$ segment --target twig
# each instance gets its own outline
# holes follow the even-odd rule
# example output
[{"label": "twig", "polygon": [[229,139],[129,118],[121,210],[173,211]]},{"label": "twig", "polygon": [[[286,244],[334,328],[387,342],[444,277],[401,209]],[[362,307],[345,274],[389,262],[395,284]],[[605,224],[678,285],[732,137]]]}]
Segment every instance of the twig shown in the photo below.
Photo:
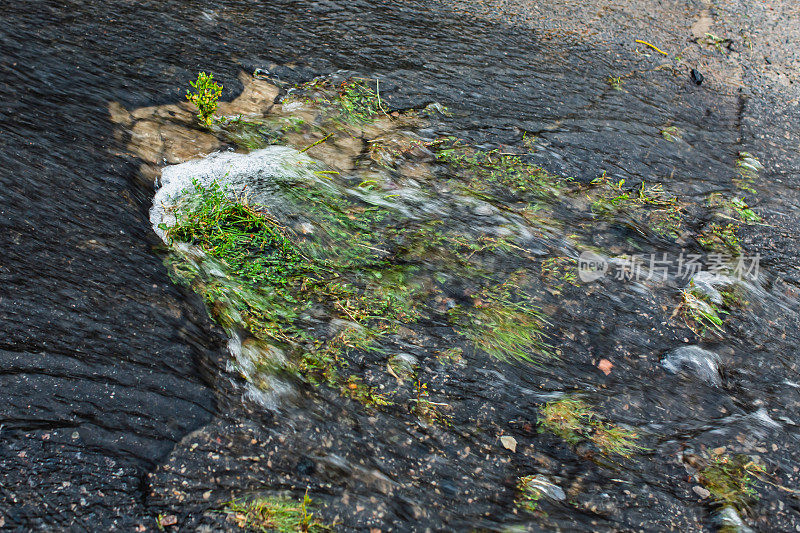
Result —
[{"label": "twig", "polygon": [[379,85],[379,80],[380,79],[376,78],[376,94],[377,98],[378,106],[384,113],[384,114],[388,116],[388,113],[383,106],[382,103],[380,96]]},{"label": "twig", "polygon": [[648,42],[641,40],[636,39],[638,40],[635,40],[636,43],[643,44],[647,46],[664,55],[668,55],[667,53],[659,49],[659,48],[652,44]]},{"label": "twig", "polygon": [[313,143],[300,151],[300,153],[303,153],[315,146],[324,142],[329,138],[334,135],[335,132],[333,132],[319,140]]},{"label": "twig", "polygon": [[715,213],[715,216],[728,220],[739,223],[743,223],[746,225],[756,225],[760,226],[776,228],[777,226],[766,223],[753,221],[742,221],[733,217],[728,216],[721,213]]}]

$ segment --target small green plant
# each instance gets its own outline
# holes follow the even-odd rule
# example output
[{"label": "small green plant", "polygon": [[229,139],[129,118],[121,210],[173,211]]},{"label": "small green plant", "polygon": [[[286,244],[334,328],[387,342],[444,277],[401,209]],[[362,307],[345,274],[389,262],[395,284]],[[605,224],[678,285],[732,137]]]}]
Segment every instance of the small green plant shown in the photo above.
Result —
[{"label": "small green plant", "polygon": [[752,210],[742,198],[731,198],[730,203],[731,209],[735,212],[739,219],[745,222],[761,222],[761,217]]},{"label": "small green plant", "polygon": [[380,97],[378,81],[376,83],[376,89],[372,90],[366,83],[367,80],[350,79],[340,85],[339,92],[339,104],[345,121],[352,123],[364,123],[374,121],[378,116],[387,115]]},{"label": "small green plant", "polygon": [[689,289],[683,289],[681,292],[681,301],[672,316],[680,314],[683,318],[686,325],[698,336],[703,337],[710,333],[720,336],[723,330],[723,320],[719,315],[726,312],[721,310],[712,302],[705,297],[697,294]]},{"label": "small green plant", "polygon": [[410,400],[414,405],[413,411],[419,419],[428,424],[437,424],[446,426],[450,424],[449,416],[444,413],[443,409],[450,407],[447,403],[433,402],[429,399],[429,395],[426,384],[417,379],[414,385],[414,397]]},{"label": "small green plant", "polygon": [[733,182],[738,189],[754,194],[758,194],[754,187],[755,183],[758,181],[760,173],[764,168],[760,161],[752,154],[748,152],[740,152],[735,165],[738,174],[738,178],[734,178]]},{"label": "small green plant", "polygon": [[736,255],[741,254],[742,248],[737,233],[738,225],[734,223],[723,224],[714,222],[707,226],[697,237],[699,243],[706,249],[711,251],[730,252]]},{"label": "small green plant", "polygon": [[591,424],[591,420],[594,414],[588,404],[582,400],[566,397],[543,405],[540,410],[541,416],[539,424],[570,444],[576,444],[581,441]]},{"label": "small green plant", "polygon": [[461,366],[465,364],[465,361],[463,355],[463,350],[459,347],[453,347],[439,352],[436,357],[440,364],[447,366],[453,365],[457,366]]},{"label": "small green plant", "polygon": [[643,182],[637,187],[629,188],[624,187],[625,179],[614,183],[604,174],[591,182],[595,188],[594,199],[591,208],[594,214],[608,218],[614,218],[624,214],[632,221],[628,223],[638,230],[638,226],[645,226],[655,233],[663,237],[677,238],[680,234],[683,227],[682,209],[676,197],[668,195],[660,184],[648,186]]},{"label": "small green plant", "polygon": [[387,399],[386,395],[376,392],[375,388],[365,384],[359,376],[351,375],[346,382],[343,392],[352,399],[358,401],[366,407],[371,408],[383,407],[392,405],[392,402]]},{"label": "small green plant", "polygon": [[720,294],[722,297],[724,306],[730,309],[742,308],[746,308],[749,304],[746,291],[738,284],[734,284],[734,285],[720,289]]},{"label": "small green plant", "polygon": [[523,131],[522,139],[522,143],[527,149],[531,150],[535,150],[539,137],[537,134]]},{"label": "small green plant", "polygon": [[731,505],[740,510],[745,510],[757,497],[757,493],[754,487],[755,480],[764,472],[763,468],[745,455],[739,455],[732,457],[725,455],[718,455],[711,458],[708,465],[700,473],[700,479],[702,483],[711,493],[715,503],[722,506]]},{"label": "small green plant", "polygon": [[578,271],[577,262],[574,258],[564,257],[554,257],[543,260],[541,266],[542,277],[556,290],[561,290],[567,285],[579,286],[577,273]]},{"label": "small green plant", "polygon": [[712,33],[705,33],[705,37],[703,38],[703,42],[716,48],[719,52],[724,52],[723,47],[732,41],[729,39],[720,37]]},{"label": "small green plant", "polygon": [[317,519],[309,511],[312,501],[307,492],[300,503],[287,498],[279,497],[263,497],[246,500],[242,499],[230,501],[223,510],[239,528],[266,533],[276,531],[280,533],[316,533],[332,531],[331,526],[323,523]]},{"label": "small green plant", "polygon": [[213,74],[207,74],[204,72],[200,72],[196,81],[189,83],[194,90],[187,90],[186,98],[195,105],[198,111],[197,118],[204,126],[209,127],[213,124],[215,120],[214,116],[223,87],[213,80]]},{"label": "small green plant", "polygon": [[[281,345],[283,350],[293,354],[293,358],[271,369],[277,372],[298,373],[314,384],[325,384],[371,407],[388,405],[386,398],[360,382],[348,380],[339,370],[347,364],[339,358],[352,350],[372,351],[374,340],[401,322],[414,320],[417,314],[413,288],[407,283],[410,268],[369,261],[362,249],[355,246],[337,254],[335,260],[313,256],[315,251],[307,241],[292,242],[284,228],[261,207],[250,205],[244,197],[237,197],[215,183],[205,186],[198,182],[174,210],[176,222],[172,227],[162,226],[170,243],[188,243],[201,249],[216,268],[198,268],[177,253],[171,264],[175,274],[204,296],[210,314],[225,328],[243,328],[260,340]],[[340,316],[352,324],[328,338],[310,335],[304,312],[313,306],[324,307],[328,312]],[[334,209],[325,209],[322,200],[309,204],[308,213],[316,209],[338,221],[352,222],[349,217]],[[358,243],[351,233],[342,229],[342,240]],[[224,276],[208,275],[213,270],[224,271]],[[303,188],[303,194],[312,195],[311,188]]]},{"label": "small green plant", "polygon": [[458,138],[446,137],[433,142],[428,145],[435,153],[438,161],[447,165],[458,174],[455,182],[468,193],[484,200],[491,200],[512,195],[516,198],[528,200],[535,199],[550,199],[556,196],[569,180],[555,177],[537,165],[529,163],[523,155],[497,150],[477,150],[464,145]]},{"label": "small green plant", "polygon": [[675,142],[681,140],[682,131],[678,127],[674,126],[670,126],[661,130],[661,134],[664,139],[670,142]]},{"label": "small green plant", "polygon": [[618,91],[622,91],[623,79],[619,76],[607,76],[606,82],[611,88]]},{"label": "small green plant", "polygon": [[540,425],[569,443],[573,445],[586,440],[593,442],[604,455],[614,454],[629,458],[635,451],[645,449],[635,443],[638,438],[638,434],[601,419],[587,403],[580,399],[568,397],[543,404],[540,410]]},{"label": "small green plant", "polygon": [[543,494],[538,487],[539,479],[534,475],[530,475],[519,478],[516,487],[518,496],[515,501],[518,508],[531,513],[537,511],[539,502]]},{"label": "small green plant", "polygon": [[713,193],[709,195],[707,202],[708,206],[723,211],[716,215],[723,218],[732,219],[746,223],[757,223],[762,221],[761,217],[750,207],[744,199],[739,197],[723,198],[722,193]]}]

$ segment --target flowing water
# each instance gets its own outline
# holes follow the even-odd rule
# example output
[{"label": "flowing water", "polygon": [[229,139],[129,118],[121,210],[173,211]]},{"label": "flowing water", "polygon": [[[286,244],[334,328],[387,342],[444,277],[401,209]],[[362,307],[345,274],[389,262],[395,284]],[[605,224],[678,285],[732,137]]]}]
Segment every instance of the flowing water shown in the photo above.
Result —
[{"label": "flowing water", "polygon": [[[566,37],[543,36],[509,26],[468,19],[428,2],[269,2],[75,2],[9,2],[0,23],[2,216],[0,387],[3,392],[0,518],[7,526],[50,528],[80,524],[91,529],[154,527],[157,514],[175,515],[187,529],[201,524],[234,527],[218,510],[233,497],[282,491],[297,499],[308,488],[324,519],[344,529],[523,530],[710,529],[718,526],[718,512],[697,472],[712,456],[747,454],[764,467],[755,487],[760,497],[738,511],[754,529],[773,531],[799,528],[797,414],[800,397],[797,357],[797,133],[789,127],[797,112],[769,109],[763,102],[715,94],[644,60]],[[246,337],[209,319],[202,298],[172,282],[163,263],[168,251],[150,224],[172,183],[186,184],[212,162],[166,172],[153,215],[153,175],[132,152],[138,131],[113,112],[178,103],[198,70],[213,71],[231,99],[257,68],[282,88],[334,73],[380,79],[380,95],[390,109],[419,109],[438,101],[453,113],[409,125],[405,134],[427,141],[451,134],[473,147],[526,154],[526,163],[575,180],[578,193],[542,214],[555,221],[539,236],[519,236],[528,224],[506,210],[498,222],[498,201],[479,202],[444,189],[432,194],[424,179],[399,181],[382,206],[404,220],[428,216],[480,234],[509,230],[536,259],[576,256],[585,246],[612,256],[697,250],[697,241],[669,239],[592,216],[582,187],[605,172],[610,182],[659,183],[689,206],[687,234],[695,235],[710,222],[704,206],[709,194],[740,195],[738,165],[750,152],[760,161],[747,196],[764,223],[743,225],[739,236],[747,254],[761,253],[761,275],[744,286],[746,305],[729,307],[721,335],[697,335],[676,316],[682,282],[644,283],[605,281],[538,290],[537,306],[548,316],[547,340],[556,356],[541,364],[495,359],[472,349],[439,314],[392,339],[394,353],[422,369],[435,400],[453,406],[447,424],[419,423],[413,415],[365,407],[330,390],[284,381],[254,387],[247,354],[257,349]],[[639,432],[642,448],[631,458],[606,457],[586,442],[570,445],[539,426],[541,405],[575,392],[608,420]],[[252,186],[252,178],[281,157],[304,159],[286,147],[217,158],[242,159],[253,200],[282,214],[274,186]],[[536,513],[521,512],[515,503],[517,480],[534,474],[559,488],[542,492]],[[440,304],[472,298],[471,280],[450,275]],[[445,368],[430,355],[459,342],[467,361]],[[387,362],[367,351],[352,364],[367,374]],[[517,258],[491,257],[496,273],[514,271]],[[608,75],[632,72],[619,91],[608,84]],[[334,179],[338,193],[352,195],[357,188]],[[299,173],[321,187],[327,180],[305,170]],[[499,438],[512,436],[518,444],[512,453]],[[176,131],[159,126],[163,144]],[[378,202],[360,191],[353,202]],[[417,162],[431,166],[430,153]]]}]

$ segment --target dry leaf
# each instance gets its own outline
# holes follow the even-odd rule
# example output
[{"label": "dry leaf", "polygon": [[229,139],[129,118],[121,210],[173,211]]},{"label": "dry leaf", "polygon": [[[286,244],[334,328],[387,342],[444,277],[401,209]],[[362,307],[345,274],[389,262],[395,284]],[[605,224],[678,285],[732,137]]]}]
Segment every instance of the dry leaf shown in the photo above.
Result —
[{"label": "dry leaf", "polygon": [[501,436],[500,439],[501,443],[505,448],[511,450],[509,451],[515,452],[516,450],[517,442],[515,438],[510,436]]},{"label": "dry leaf", "polygon": [[601,359],[598,364],[597,366],[605,375],[609,375],[614,365],[608,360],[606,359]]}]

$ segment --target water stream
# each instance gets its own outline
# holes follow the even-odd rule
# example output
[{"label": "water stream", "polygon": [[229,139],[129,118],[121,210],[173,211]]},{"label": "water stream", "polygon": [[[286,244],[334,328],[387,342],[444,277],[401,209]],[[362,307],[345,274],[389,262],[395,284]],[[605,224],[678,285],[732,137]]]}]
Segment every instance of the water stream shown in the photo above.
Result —
[{"label": "water stream", "polygon": [[[722,505],[714,503],[700,472],[716,457],[748,456],[759,464],[753,498],[735,512],[754,530],[790,531],[800,526],[797,408],[800,403],[798,359],[797,133],[790,127],[793,111],[777,117],[760,102],[716,94],[644,59],[568,37],[557,38],[454,14],[427,2],[269,2],[72,2],[14,2],[0,24],[0,132],[0,243],[1,389],[0,522],[22,528],[152,529],[158,515],[177,517],[181,528],[235,526],[220,510],[233,498],[278,494],[300,499],[307,487],[323,519],[340,529],[423,530],[706,530],[720,527]],[[279,368],[300,355],[217,317],[205,292],[181,281],[163,228],[195,178],[206,188],[216,181],[265,209],[303,245],[304,255],[327,266],[347,238],[371,249],[370,261],[401,257],[416,269],[402,281],[427,298],[418,318],[405,307],[379,350],[354,351],[342,380],[324,383],[263,368],[265,353]],[[743,254],[760,256],[760,273],[736,284],[736,302],[715,303],[723,323],[712,332],[685,318],[687,277],[654,275],[643,281],[607,277],[587,284],[573,280],[580,252],[590,249],[616,273],[627,255],[704,253],[698,236],[720,217],[742,216],[725,201],[743,197],[760,222],[737,222]],[[322,136],[296,126],[303,107],[289,105],[290,88],[319,76],[339,83],[353,75],[380,81],[380,97],[398,126],[359,126],[359,146],[325,143],[301,155],[297,151]],[[246,93],[227,110],[281,118],[284,145],[251,150],[227,136],[206,134],[191,124],[191,108],[177,105],[199,70],[213,71],[225,87],[224,100]],[[556,202],[526,195],[503,183],[478,191],[447,157],[449,135],[473,153],[523,155],[523,164],[564,181]],[[630,457],[605,453],[588,437],[573,443],[542,426],[544,404],[566,397],[580,398],[606,423],[638,433],[637,450]],[[468,332],[500,300],[520,305],[518,320],[542,316],[543,347],[528,339],[535,361],[491,355]],[[676,231],[667,209],[647,204],[645,210],[602,217],[599,201],[637,190],[655,183],[684,206]],[[321,191],[338,206],[384,216],[343,235],[297,191]],[[303,309],[298,318],[317,338],[330,340],[353,325],[346,312],[334,317],[323,307]],[[208,286],[230,278],[226,265],[189,246],[178,249]],[[356,286],[385,289],[396,264],[350,269]],[[454,258],[432,251],[434,221],[463,241]],[[524,266],[530,302],[517,293],[504,300],[498,287]],[[540,489],[535,511],[520,509],[519,480],[529,475]],[[695,283],[707,302],[732,295],[718,278]],[[619,72],[633,72],[619,91],[606,78]],[[382,136],[389,155],[382,156],[365,142]],[[490,251],[465,251],[490,236]],[[485,275],[463,267],[475,260]],[[374,398],[365,406],[361,383]],[[420,398],[433,402],[421,415]]]}]

